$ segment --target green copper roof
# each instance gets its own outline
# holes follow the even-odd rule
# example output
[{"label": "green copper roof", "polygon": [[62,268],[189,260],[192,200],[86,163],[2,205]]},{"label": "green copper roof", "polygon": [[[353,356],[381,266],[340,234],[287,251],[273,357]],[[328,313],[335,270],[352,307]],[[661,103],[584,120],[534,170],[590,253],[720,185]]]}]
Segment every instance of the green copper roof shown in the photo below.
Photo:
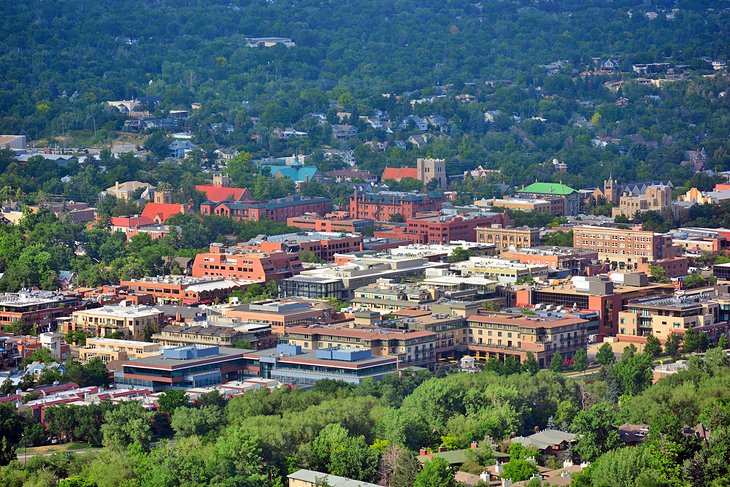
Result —
[{"label": "green copper roof", "polygon": [[552,183],[536,182],[518,191],[520,193],[544,194],[547,195],[568,195],[576,192],[573,188],[559,183]]}]

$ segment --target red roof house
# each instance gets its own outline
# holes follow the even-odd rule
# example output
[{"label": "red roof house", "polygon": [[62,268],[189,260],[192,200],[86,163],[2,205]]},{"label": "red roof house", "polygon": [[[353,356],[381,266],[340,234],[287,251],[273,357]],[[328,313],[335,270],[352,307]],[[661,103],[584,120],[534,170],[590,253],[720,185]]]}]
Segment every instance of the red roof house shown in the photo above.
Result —
[{"label": "red roof house", "polygon": [[417,168],[404,167],[396,168],[392,168],[386,167],[384,171],[381,180],[392,180],[399,181],[404,178],[409,178],[418,179],[418,175]]},{"label": "red roof house", "polygon": [[247,188],[240,188],[212,185],[196,185],[195,190],[205,193],[207,201],[220,202],[227,200],[250,202],[254,200],[250,192]]},{"label": "red roof house", "polygon": [[142,217],[146,217],[152,220],[152,222],[160,224],[165,222],[169,218],[174,215],[181,213],[186,213],[186,206],[181,204],[149,202],[145,207],[142,213]]}]

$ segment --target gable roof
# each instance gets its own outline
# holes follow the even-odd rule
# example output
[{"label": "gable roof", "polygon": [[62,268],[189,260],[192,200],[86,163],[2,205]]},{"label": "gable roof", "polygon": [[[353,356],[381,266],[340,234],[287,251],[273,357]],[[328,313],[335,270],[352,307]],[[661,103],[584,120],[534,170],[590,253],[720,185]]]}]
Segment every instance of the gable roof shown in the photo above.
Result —
[{"label": "gable roof", "polygon": [[137,227],[143,226],[150,225],[154,223],[153,219],[146,216],[123,216],[119,217],[111,217],[111,226],[116,227],[139,228]]},{"label": "gable roof", "polygon": [[163,224],[169,217],[180,213],[184,213],[184,207],[180,204],[170,204],[149,202],[145,207],[141,215]]},{"label": "gable roof", "polygon": [[417,168],[405,167],[396,168],[392,168],[386,167],[384,171],[381,179],[384,180],[388,179],[392,180],[399,181],[404,178],[409,178],[418,179],[418,175]]},{"label": "gable roof", "polygon": [[247,188],[224,187],[212,185],[196,185],[195,190],[205,193],[207,201],[218,202],[230,199],[236,201],[248,201],[252,200],[252,196]]},{"label": "gable roof", "polygon": [[574,434],[553,429],[546,429],[537,433],[524,437],[516,437],[512,439],[512,442],[516,442],[526,446],[532,446],[540,450],[544,450],[552,446],[559,445],[564,442],[573,443],[576,439],[576,435]]},{"label": "gable roof", "polygon": [[318,168],[315,166],[303,166],[298,168],[290,166],[270,166],[271,176],[274,177],[285,177],[295,182],[300,181],[310,181],[318,174]]},{"label": "gable roof", "polygon": [[569,195],[575,193],[576,191],[568,186],[558,183],[536,182],[518,191],[520,193],[544,194],[549,195]]}]

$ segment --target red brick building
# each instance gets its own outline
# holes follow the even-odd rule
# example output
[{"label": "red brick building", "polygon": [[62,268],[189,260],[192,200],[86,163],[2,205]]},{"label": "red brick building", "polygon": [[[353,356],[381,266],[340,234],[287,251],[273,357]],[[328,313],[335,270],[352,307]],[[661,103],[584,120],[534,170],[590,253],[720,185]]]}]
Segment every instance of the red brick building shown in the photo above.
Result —
[{"label": "red brick building", "polygon": [[386,191],[375,193],[355,193],[350,199],[350,217],[357,219],[370,219],[376,221],[388,221],[395,215],[400,215],[405,219],[411,218],[422,212],[433,211],[440,211],[442,204],[442,196],[434,193],[426,194]]},{"label": "red brick building", "polygon": [[306,213],[313,213],[324,214],[329,210],[331,203],[329,199],[322,197],[305,197],[297,195],[293,195],[284,198],[274,199],[267,202],[254,202],[224,201],[220,203],[207,201],[200,205],[201,214],[226,216],[238,221],[259,221],[266,220],[282,222],[286,222],[288,218],[300,216]]},{"label": "red brick building", "polygon": [[120,284],[129,288],[130,292],[151,295],[159,302],[169,304],[180,304],[189,305],[215,302],[217,300],[225,300],[234,290],[243,290],[253,282],[211,277],[206,278],[183,276],[158,276],[138,279],[123,280]]},{"label": "red brick building", "polygon": [[367,231],[373,227],[373,220],[353,219],[349,218],[349,213],[345,211],[337,211],[326,215],[322,217],[315,214],[306,214],[296,217],[291,217],[287,219],[287,225],[291,227],[296,227],[304,230],[328,232],[346,232],[350,233]]},{"label": "red brick building", "polygon": [[298,253],[294,253],[280,251],[264,252],[252,250],[250,248],[234,247],[225,248],[220,244],[211,244],[209,253],[201,253],[196,255],[192,270],[192,277],[216,277],[230,279],[263,282],[270,280],[280,280],[298,274],[302,268]]},{"label": "red brick building", "polygon": [[260,252],[274,252],[297,253],[304,250],[314,253],[318,259],[325,261],[332,261],[335,253],[347,253],[363,251],[362,243],[363,239],[361,234],[345,234],[337,232],[300,232],[253,239],[247,242],[238,244],[238,248],[249,249]]},{"label": "red brick building", "polygon": [[476,228],[496,224],[506,225],[511,223],[507,214],[503,213],[496,213],[469,215],[441,215],[437,212],[419,213],[413,218],[406,219],[406,228],[397,228],[375,232],[374,237],[408,240],[414,243],[422,244],[437,243],[446,243],[459,240],[476,242]]}]

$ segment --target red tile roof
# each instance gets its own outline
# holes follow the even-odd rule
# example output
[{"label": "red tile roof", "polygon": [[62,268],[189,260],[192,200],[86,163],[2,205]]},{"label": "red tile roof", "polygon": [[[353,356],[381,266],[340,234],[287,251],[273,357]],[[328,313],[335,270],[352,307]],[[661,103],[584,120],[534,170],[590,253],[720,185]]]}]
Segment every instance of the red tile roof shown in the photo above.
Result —
[{"label": "red tile roof", "polygon": [[221,202],[228,199],[236,201],[249,201],[253,198],[247,188],[224,187],[211,185],[196,185],[195,190],[205,193],[207,200],[214,202]]},{"label": "red tile roof", "polygon": [[111,217],[111,226],[116,227],[137,228],[141,226],[151,225],[155,223],[151,218],[144,216],[124,216],[120,217]]},{"label": "red tile roof", "polygon": [[180,204],[170,204],[149,202],[145,207],[142,213],[142,217],[146,217],[163,224],[169,217],[180,213],[184,213],[184,207]]},{"label": "red tile roof", "polygon": [[381,179],[384,180],[388,179],[392,180],[399,181],[404,178],[409,178],[418,179],[418,174],[416,168],[403,167],[397,168],[392,168],[386,167],[384,171]]}]

